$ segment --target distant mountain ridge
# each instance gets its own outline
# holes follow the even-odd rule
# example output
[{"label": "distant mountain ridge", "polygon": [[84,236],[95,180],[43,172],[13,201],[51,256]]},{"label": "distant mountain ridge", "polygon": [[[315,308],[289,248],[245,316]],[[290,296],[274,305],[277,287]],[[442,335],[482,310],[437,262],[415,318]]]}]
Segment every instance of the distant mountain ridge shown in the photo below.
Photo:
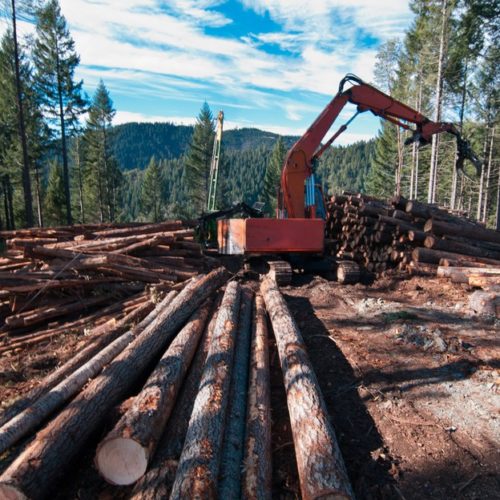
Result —
[{"label": "distant mountain ridge", "polygon": [[[137,168],[141,170],[145,168],[149,162],[153,155],[158,159],[175,159],[183,155],[188,149],[194,127],[185,125],[178,125],[171,123],[141,123],[131,122],[113,127],[113,152],[121,168],[126,171]],[[223,140],[223,148],[227,151],[245,151],[262,147],[271,149],[280,135],[254,128],[243,128],[224,131]],[[299,138],[295,136],[282,136],[286,147],[289,147]]]}]

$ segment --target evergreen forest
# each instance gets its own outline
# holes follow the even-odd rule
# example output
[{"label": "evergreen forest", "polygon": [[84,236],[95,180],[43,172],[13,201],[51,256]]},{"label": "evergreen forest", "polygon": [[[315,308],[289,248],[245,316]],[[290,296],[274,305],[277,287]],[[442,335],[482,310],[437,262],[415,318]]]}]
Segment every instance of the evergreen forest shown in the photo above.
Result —
[{"label": "evergreen forest", "polygon": [[[214,108],[202,102],[194,127],[169,123],[139,123],[113,124],[116,108],[103,79],[90,97],[85,91],[85,82],[74,77],[81,60],[58,1],[13,0],[5,3],[3,13],[9,25],[0,43],[0,229],[95,222],[156,221],[171,217],[196,217],[206,209],[209,173],[215,134]],[[455,168],[456,144],[451,135],[434,135],[431,143],[420,148],[416,145],[404,146],[411,133],[390,122],[382,121],[376,139],[328,148],[316,166],[316,179],[326,195],[345,190],[387,198],[395,194],[445,206],[500,229],[500,171],[499,116],[500,68],[499,3],[493,0],[410,0],[414,21],[403,37],[386,41],[378,50],[373,84],[435,121],[451,121],[468,139],[483,163],[480,175],[468,164],[462,173]],[[298,137],[282,136],[251,127],[224,131],[216,206],[221,209],[243,200],[250,205],[261,201],[267,215],[275,214],[276,195],[285,154]],[[36,26],[34,36],[19,37],[17,27],[18,19],[28,20]]]}]

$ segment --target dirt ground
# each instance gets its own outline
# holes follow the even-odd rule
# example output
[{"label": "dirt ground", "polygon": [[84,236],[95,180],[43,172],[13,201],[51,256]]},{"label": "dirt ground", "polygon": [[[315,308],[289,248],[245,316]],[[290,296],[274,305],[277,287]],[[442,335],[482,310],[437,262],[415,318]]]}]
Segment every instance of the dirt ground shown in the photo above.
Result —
[{"label": "dirt ground", "polygon": [[[342,286],[319,277],[297,276],[292,285],[282,290],[302,332],[332,419],[352,483],[358,499],[499,499],[500,493],[500,324],[493,319],[473,317],[467,310],[468,287],[435,279],[415,277],[409,280],[384,278],[371,285]],[[47,345],[0,358],[0,403],[3,408],[14,399],[25,393],[56,366],[70,357],[85,341],[84,336],[70,333]],[[273,498],[300,498],[298,481],[286,400],[276,348],[271,337],[273,452]],[[100,480],[92,465],[94,447],[89,443],[88,452],[72,470],[56,498],[117,498],[126,495],[127,489],[116,490]],[[10,457],[0,457],[4,468]]]},{"label": "dirt ground", "polygon": [[[328,407],[357,497],[361,499],[452,499],[500,499],[500,325],[498,321],[470,316],[467,310],[468,287],[435,279],[414,277],[410,280],[382,279],[369,286],[344,286],[318,278],[298,280],[296,285],[283,290],[304,337]],[[288,483],[291,496],[297,496],[293,467],[288,464],[289,472],[276,471],[277,491]],[[277,425],[286,425],[286,420],[276,413]],[[284,461],[288,450],[280,449]],[[276,443],[275,448],[286,444]]]}]

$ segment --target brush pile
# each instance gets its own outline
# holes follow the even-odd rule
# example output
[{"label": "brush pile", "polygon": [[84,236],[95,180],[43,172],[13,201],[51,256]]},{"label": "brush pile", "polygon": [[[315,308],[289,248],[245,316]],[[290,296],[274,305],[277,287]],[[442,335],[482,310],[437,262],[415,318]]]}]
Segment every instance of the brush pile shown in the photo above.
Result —
[{"label": "brush pile", "polygon": [[389,203],[365,195],[345,193],[333,196],[327,206],[328,212],[326,228],[330,254],[335,255],[340,259],[355,261],[369,271],[379,275],[390,269],[397,269],[411,274],[436,275],[439,266],[456,266],[476,268],[472,285],[490,284],[499,283],[498,276],[491,278],[491,268],[500,269],[500,233],[486,228],[480,224],[449,212],[436,206],[407,200],[400,196],[394,197]]},{"label": "brush pile", "polygon": [[[268,278],[262,284],[258,294],[234,281],[227,282],[228,272],[219,268],[188,281],[180,292],[170,290],[154,308],[139,307],[140,312],[125,328],[123,321],[116,325],[114,338],[96,350],[90,342],[85,357],[80,353],[43,380],[35,390],[16,405],[16,412],[5,413],[0,423],[0,454],[13,460],[0,477],[0,498],[45,498],[57,490],[58,481],[90,443],[95,447],[95,466],[103,478],[112,485],[129,485],[128,495],[134,499],[179,498],[270,498],[272,468],[269,358],[268,351],[268,314],[274,332],[284,379],[303,498],[316,498],[322,494],[350,500],[353,494],[326,407],[300,333],[276,284]],[[92,444],[92,435],[105,424],[107,429],[97,444]],[[224,293],[217,291],[226,283]]]},{"label": "brush pile", "polygon": [[189,224],[173,220],[156,224],[110,225],[89,225],[55,228],[40,228],[0,232],[6,251],[0,256],[0,279],[2,286],[0,293],[0,352],[48,340],[64,332],[81,331],[88,325],[104,325],[111,320],[120,319],[148,301],[150,295],[146,288],[170,290],[198,273],[209,269],[208,259],[202,255],[201,247],[194,239],[194,231]]}]

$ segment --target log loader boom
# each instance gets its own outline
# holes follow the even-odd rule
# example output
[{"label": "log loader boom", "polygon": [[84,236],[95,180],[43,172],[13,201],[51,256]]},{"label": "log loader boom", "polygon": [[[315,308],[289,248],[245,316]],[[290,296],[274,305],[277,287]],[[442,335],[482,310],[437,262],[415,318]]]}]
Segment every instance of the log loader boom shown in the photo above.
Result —
[{"label": "log loader boom", "polygon": [[[281,175],[277,214],[277,218],[241,219],[218,220],[218,234],[219,252],[227,254],[305,254],[309,253],[322,254],[324,247],[324,228],[323,211],[317,210],[323,203],[322,194],[318,195],[314,179],[315,165],[324,152],[347,127],[359,113],[368,111],[405,129],[413,132],[406,144],[415,142],[421,145],[429,143],[433,135],[444,132],[450,133],[456,137],[457,147],[456,168],[462,169],[464,160],[469,159],[480,174],[481,162],[453,124],[448,122],[434,122],[422,114],[363,81],[354,75],[348,74],[341,80],[338,92],[304,134],[297,141],[287,153]],[[323,138],[348,102],[358,106],[355,115],[338,129],[329,140],[322,145]]]},{"label": "log loader boom", "polygon": [[[448,132],[454,135],[457,141],[457,156],[456,167],[461,170],[465,159],[469,159],[480,173],[481,163],[468,144],[461,136],[454,124],[447,122],[434,122],[419,112],[402,103],[363,81],[354,75],[348,74],[341,80],[338,92],[304,134],[292,147],[287,154],[281,177],[278,218],[313,218],[317,216],[315,212],[314,166],[324,152],[346,129],[358,114],[368,111],[405,129],[414,131],[405,144],[416,142],[420,145],[428,144],[434,134]],[[326,134],[348,102],[357,105],[357,112],[347,123],[341,126],[325,144],[321,144]],[[347,83],[353,84],[350,88],[344,89]]]}]

